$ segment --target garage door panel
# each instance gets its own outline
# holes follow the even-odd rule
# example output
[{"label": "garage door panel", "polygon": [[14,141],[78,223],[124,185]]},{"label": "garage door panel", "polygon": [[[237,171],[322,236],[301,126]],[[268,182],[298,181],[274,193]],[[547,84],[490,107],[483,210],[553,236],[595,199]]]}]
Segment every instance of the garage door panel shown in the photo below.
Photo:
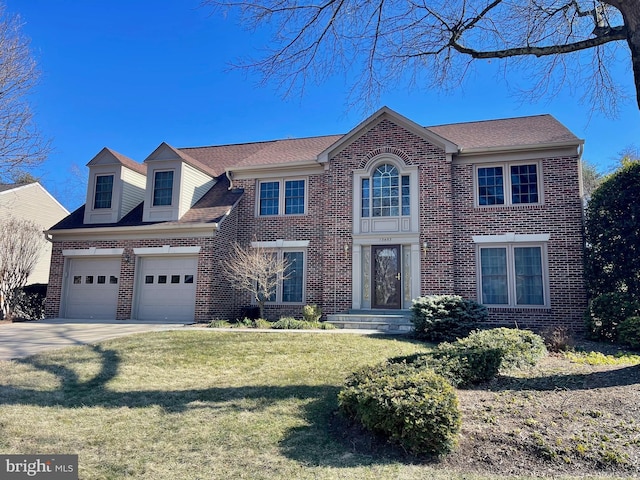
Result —
[{"label": "garage door panel", "polygon": [[67,318],[108,319],[115,319],[116,317],[120,270],[120,258],[112,259],[70,259],[68,263],[68,274],[66,286],[66,293],[63,316]]},{"label": "garage door panel", "polygon": [[193,321],[195,314],[196,279],[197,271],[197,257],[150,257],[141,259],[138,280],[137,318],[141,320],[183,320]]}]

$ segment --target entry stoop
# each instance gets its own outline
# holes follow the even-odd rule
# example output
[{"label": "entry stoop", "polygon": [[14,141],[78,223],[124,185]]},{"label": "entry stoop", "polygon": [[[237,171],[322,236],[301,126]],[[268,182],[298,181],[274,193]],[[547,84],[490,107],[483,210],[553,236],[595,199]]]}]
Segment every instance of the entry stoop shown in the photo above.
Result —
[{"label": "entry stoop", "polygon": [[327,315],[327,322],[332,324],[341,329],[358,329],[377,330],[384,333],[393,334],[403,334],[408,333],[412,330],[413,326],[410,320],[412,313],[408,310],[350,310],[350,312]]}]

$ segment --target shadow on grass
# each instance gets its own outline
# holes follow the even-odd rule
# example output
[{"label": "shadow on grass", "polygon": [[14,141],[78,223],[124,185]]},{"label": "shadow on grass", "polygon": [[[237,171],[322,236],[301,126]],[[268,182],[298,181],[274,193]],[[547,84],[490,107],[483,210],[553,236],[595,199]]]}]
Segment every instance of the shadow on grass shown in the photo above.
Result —
[{"label": "shadow on grass", "polygon": [[588,390],[602,388],[620,387],[640,384],[640,364],[626,367],[597,372],[569,374],[561,374],[527,378],[504,376],[497,378],[490,386],[491,390],[520,390],[551,391],[559,389],[568,390]]},{"label": "shadow on grass", "polygon": [[242,412],[262,410],[281,402],[293,399],[301,400],[301,416],[304,426],[292,428],[286,431],[279,445],[283,455],[305,465],[328,466],[339,468],[385,464],[390,462],[405,461],[410,458],[402,451],[350,424],[338,412],[337,396],[340,388],[333,385],[265,385],[177,390],[159,390],[114,391],[106,384],[118,374],[120,361],[117,351],[99,346],[90,346],[92,354],[99,356],[100,370],[96,375],[83,382],[73,368],[56,363],[48,363],[44,357],[36,356],[17,361],[56,376],[60,385],[55,391],[8,385],[0,385],[0,405],[20,405],[44,407],[80,408],[85,407],[120,408],[143,408],[158,406],[168,413],[178,413],[198,409],[212,409]]}]

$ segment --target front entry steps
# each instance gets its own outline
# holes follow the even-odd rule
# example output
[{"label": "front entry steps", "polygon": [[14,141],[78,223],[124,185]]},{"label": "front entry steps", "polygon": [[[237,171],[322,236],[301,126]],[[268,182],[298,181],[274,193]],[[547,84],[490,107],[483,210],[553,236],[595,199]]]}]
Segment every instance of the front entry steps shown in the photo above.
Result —
[{"label": "front entry steps", "polygon": [[358,329],[377,330],[384,333],[393,334],[403,334],[408,333],[412,330],[413,326],[410,320],[411,316],[410,310],[350,310],[350,312],[327,315],[327,322],[332,324],[341,329]]}]

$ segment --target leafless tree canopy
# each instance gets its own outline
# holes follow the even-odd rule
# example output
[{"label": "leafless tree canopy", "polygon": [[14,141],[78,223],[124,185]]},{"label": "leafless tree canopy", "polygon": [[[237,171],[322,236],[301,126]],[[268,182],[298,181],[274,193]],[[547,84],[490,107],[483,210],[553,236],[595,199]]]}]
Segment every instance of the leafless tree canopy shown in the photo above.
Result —
[{"label": "leafless tree canopy", "polygon": [[563,80],[573,80],[579,85],[587,79],[586,98],[597,108],[607,111],[614,109],[618,93],[608,69],[616,53],[614,46],[627,47],[631,53],[637,92],[640,92],[640,2],[633,0],[321,0],[204,0],[208,4],[239,11],[242,23],[251,28],[267,28],[274,33],[269,48],[262,57],[249,60],[241,66],[258,70],[265,80],[277,79],[285,90],[303,86],[308,79],[321,79],[338,71],[355,71],[363,74],[357,86],[364,96],[376,95],[386,88],[393,88],[400,77],[409,73],[418,86],[448,88],[455,86],[464,76],[473,59],[521,59],[528,73],[535,67],[537,75],[534,88],[536,95],[555,92]]},{"label": "leafless tree canopy", "polygon": [[271,251],[258,246],[254,247],[244,247],[237,243],[233,243],[229,257],[223,264],[224,275],[236,289],[250,293],[253,297],[260,309],[260,316],[264,319],[264,305],[275,293],[278,286],[287,276],[288,261]]},{"label": "leafless tree canopy", "polygon": [[15,169],[24,170],[43,162],[50,150],[50,143],[44,139],[35,127],[33,116],[27,97],[37,81],[39,73],[29,50],[29,41],[22,35],[20,18],[7,14],[4,6],[0,5],[0,180],[6,181]]},{"label": "leafless tree canopy", "polygon": [[38,260],[45,241],[41,228],[36,224],[30,221],[9,216],[0,221],[0,309],[4,318],[10,317],[15,306],[16,289],[24,287],[29,276],[33,271]]}]

